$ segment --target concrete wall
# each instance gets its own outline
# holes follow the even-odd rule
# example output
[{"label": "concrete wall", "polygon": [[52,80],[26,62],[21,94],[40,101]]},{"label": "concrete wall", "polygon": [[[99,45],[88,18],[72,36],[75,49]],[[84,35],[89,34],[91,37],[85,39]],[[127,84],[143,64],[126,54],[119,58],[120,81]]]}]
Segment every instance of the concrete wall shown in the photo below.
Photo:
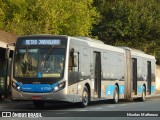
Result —
[{"label": "concrete wall", "polygon": [[2,41],[6,43],[14,43],[16,40],[17,36],[13,34],[0,30],[0,41]]}]

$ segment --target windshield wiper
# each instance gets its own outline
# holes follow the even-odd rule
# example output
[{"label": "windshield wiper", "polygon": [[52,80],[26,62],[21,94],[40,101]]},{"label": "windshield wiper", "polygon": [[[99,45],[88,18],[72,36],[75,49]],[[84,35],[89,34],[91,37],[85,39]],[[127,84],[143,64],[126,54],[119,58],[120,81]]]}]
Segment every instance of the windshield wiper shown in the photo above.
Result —
[{"label": "windshield wiper", "polygon": [[44,56],[44,60],[47,61],[48,60],[51,53],[54,47],[55,46],[51,46],[51,47],[48,51]]}]

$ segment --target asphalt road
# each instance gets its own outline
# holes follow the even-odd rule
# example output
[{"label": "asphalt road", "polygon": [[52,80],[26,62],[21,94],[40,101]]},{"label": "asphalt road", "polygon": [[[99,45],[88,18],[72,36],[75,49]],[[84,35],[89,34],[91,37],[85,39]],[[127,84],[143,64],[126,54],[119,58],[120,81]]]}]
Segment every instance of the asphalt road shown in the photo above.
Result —
[{"label": "asphalt road", "polygon": [[[45,116],[46,118],[45,119],[50,120],[58,119],[59,120],[63,119],[68,120],[76,119],[76,120],[80,119],[82,120],[91,119],[91,120],[98,119],[98,120],[105,119],[109,120],[110,119],[116,119],[123,120],[131,118],[134,120],[135,119],[139,119],[143,120],[143,119],[147,120],[151,119],[155,119],[159,120],[160,118],[160,96],[155,96],[157,97],[147,98],[145,102],[140,102],[131,100],[127,101],[123,100],[118,103],[119,104],[113,104],[109,102],[111,101],[106,101],[92,102],[88,107],[84,108],[78,108],[80,107],[76,104],[49,103],[46,103],[45,107],[41,109],[37,109],[33,106],[32,102],[22,101],[18,101],[14,102],[8,101],[0,102],[0,110],[1,112],[5,111],[15,113],[22,113],[20,114],[27,112],[27,114],[30,113],[39,113],[40,117],[42,114],[42,118],[38,118],[38,120],[44,119]],[[13,120],[27,119],[28,118],[7,118]],[[151,116],[155,115],[155,117]],[[159,117],[156,116],[157,114]]]}]

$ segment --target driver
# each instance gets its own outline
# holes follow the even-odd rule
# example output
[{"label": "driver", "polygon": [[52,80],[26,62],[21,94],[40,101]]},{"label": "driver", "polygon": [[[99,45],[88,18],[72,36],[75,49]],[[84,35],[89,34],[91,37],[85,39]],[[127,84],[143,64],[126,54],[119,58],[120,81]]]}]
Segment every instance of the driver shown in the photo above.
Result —
[{"label": "driver", "polygon": [[56,69],[57,72],[62,72],[63,68],[63,63],[59,63]]},{"label": "driver", "polygon": [[40,62],[40,68],[39,66],[40,71],[43,71],[44,70],[45,60],[43,58]]}]

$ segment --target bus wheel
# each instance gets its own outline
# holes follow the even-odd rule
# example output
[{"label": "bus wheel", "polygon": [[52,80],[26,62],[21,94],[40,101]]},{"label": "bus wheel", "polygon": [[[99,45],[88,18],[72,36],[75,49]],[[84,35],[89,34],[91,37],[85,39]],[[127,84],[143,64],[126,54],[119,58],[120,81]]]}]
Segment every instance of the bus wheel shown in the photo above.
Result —
[{"label": "bus wheel", "polygon": [[83,90],[82,97],[81,107],[86,107],[88,105],[89,101],[89,95],[88,88],[85,86]]},{"label": "bus wheel", "polygon": [[38,101],[33,101],[34,106],[37,108],[43,108],[45,103],[45,101],[40,101],[36,100]]},{"label": "bus wheel", "polygon": [[115,87],[114,94],[112,102],[115,104],[118,103],[119,99],[118,87],[116,85]]},{"label": "bus wheel", "polygon": [[140,100],[143,102],[145,101],[145,88],[143,86],[143,89],[142,96]]}]

